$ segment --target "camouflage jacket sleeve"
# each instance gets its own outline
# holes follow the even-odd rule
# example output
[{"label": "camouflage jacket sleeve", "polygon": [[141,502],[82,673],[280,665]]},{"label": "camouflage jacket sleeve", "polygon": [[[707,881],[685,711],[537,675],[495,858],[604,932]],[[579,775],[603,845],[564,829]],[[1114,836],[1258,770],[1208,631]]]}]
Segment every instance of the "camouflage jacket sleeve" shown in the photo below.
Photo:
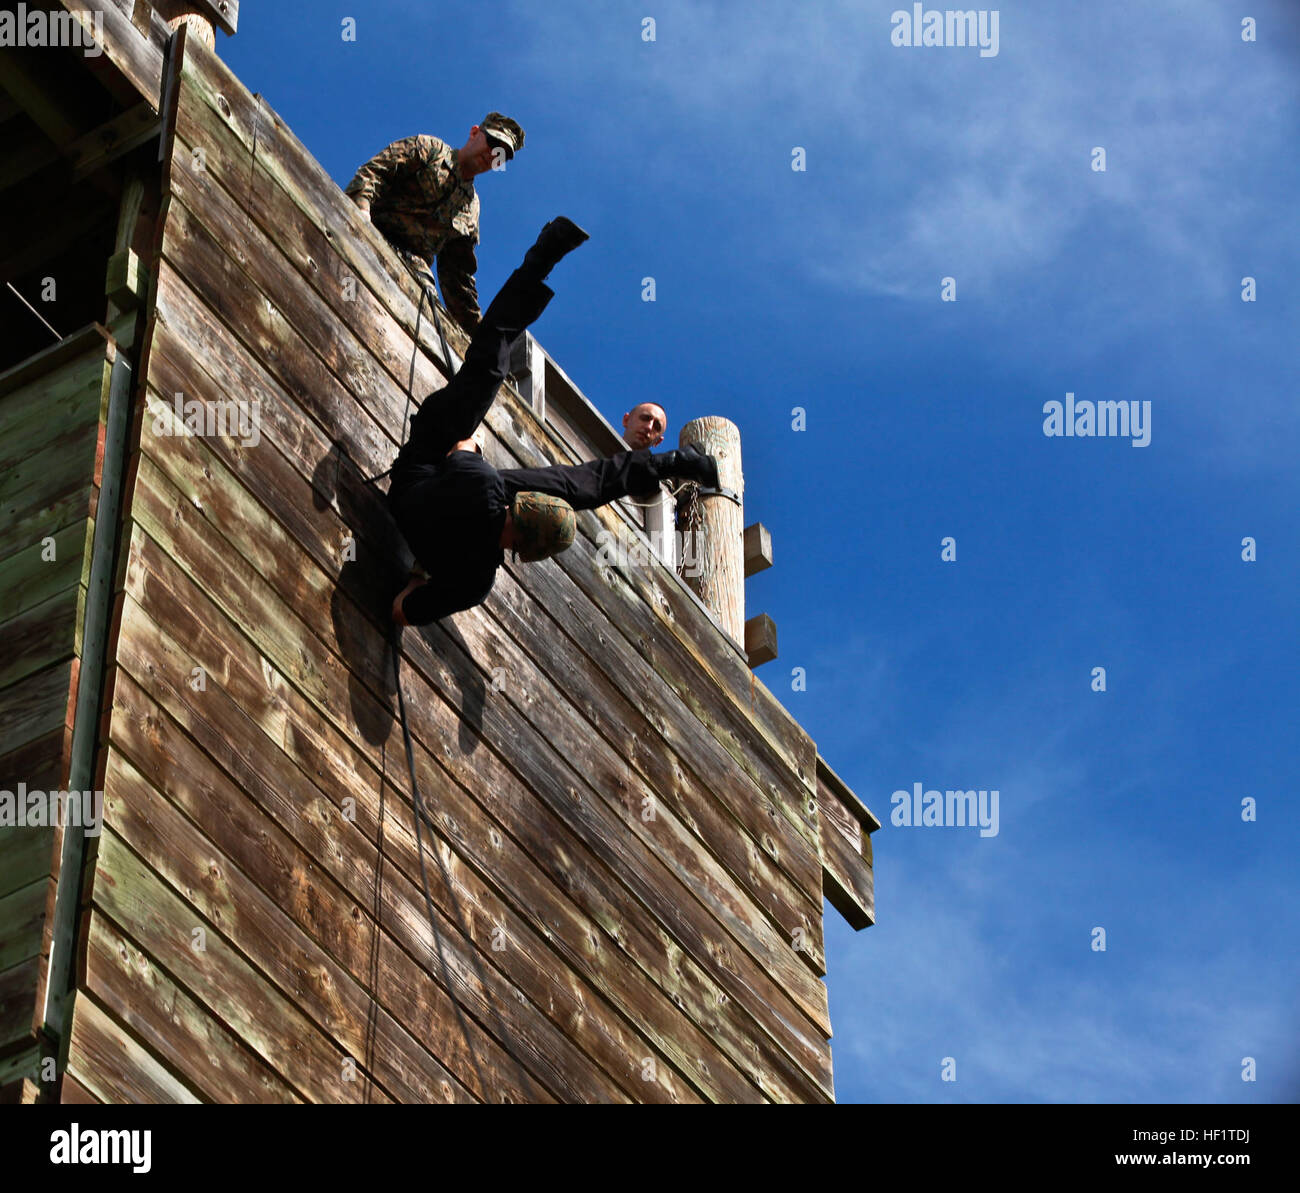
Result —
[{"label": "camouflage jacket sleeve", "polygon": [[447,309],[466,331],[473,332],[481,318],[476,283],[479,203],[476,194],[469,210],[458,214],[453,221],[454,232],[437,256],[438,275]]},{"label": "camouflage jacket sleeve", "polygon": [[417,135],[392,143],[360,168],[346,188],[347,194],[373,202],[382,195],[391,180],[401,175],[421,168],[428,157],[434,138],[426,135]]}]

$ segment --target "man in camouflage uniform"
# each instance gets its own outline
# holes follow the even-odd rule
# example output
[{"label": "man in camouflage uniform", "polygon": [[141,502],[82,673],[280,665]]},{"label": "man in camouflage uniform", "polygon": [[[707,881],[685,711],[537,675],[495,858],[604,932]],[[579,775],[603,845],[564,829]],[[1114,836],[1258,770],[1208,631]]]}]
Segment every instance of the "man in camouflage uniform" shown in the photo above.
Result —
[{"label": "man in camouflage uniform", "polygon": [[359,169],[346,190],[357,205],[408,262],[416,259],[429,271],[436,259],[445,304],[454,318],[471,333],[481,318],[475,279],[477,267],[475,248],[479,240],[479,201],[472,178],[511,158],[524,142],[524,130],[513,120],[493,111],[471,129],[467,143],[459,150],[430,135],[413,136],[393,143]]}]

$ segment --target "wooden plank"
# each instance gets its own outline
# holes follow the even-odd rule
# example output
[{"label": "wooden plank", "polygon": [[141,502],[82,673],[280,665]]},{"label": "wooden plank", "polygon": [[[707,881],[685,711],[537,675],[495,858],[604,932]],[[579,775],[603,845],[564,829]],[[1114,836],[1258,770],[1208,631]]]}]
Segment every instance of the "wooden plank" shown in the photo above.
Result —
[{"label": "wooden plank", "polygon": [[[283,551],[273,538],[283,532],[257,508],[244,508],[231,501],[239,486],[212,457],[219,455],[289,531],[290,539],[309,552],[326,571],[338,558],[338,545],[349,531],[345,524],[320,526],[321,519],[334,523],[332,511],[317,512],[309,507],[309,492],[294,495],[295,484],[307,486],[268,445],[258,452],[254,468],[249,454],[235,451],[222,441],[177,441],[180,449],[164,458],[169,480],[178,485],[191,505],[204,510],[216,526],[247,526],[252,533],[243,551],[269,575]],[[750,870],[758,870],[752,892],[782,907],[802,901],[804,919],[775,919],[786,932],[801,922],[807,936],[820,936],[820,902],[788,892],[775,900],[789,881],[771,870],[766,857],[749,858],[733,827],[717,822],[712,804],[715,793],[683,774],[671,752],[647,744],[636,752],[636,762],[673,808],[681,807],[688,821],[702,816],[711,831],[701,834],[743,880]],[[581,676],[582,662],[561,646],[560,630],[591,625],[594,609],[577,610],[570,605],[553,633],[519,633],[514,636],[535,651],[558,652],[549,673],[563,679],[567,690],[580,681],[599,683],[599,691],[569,694],[614,745],[629,735],[635,743],[655,734],[641,712],[600,675],[612,644],[603,636],[591,648],[590,676]],[[503,573],[489,610],[521,627],[535,616],[526,597]],[[750,794],[734,799],[731,809],[756,838],[770,834]],[[385,608],[384,590],[368,583],[351,592],[362,609]],[[709,787],[723,788],[717,768],[728,755],[718,750],[698,771],[711,776]],[[369,580],[377,569],[369,565],[344,570],[339,579],[346,589],[354,576]],[[376,502],[371,516],[363,519],[367,527],[385,524],[386,515]],[[674,789],[682,785],[698,797],[689,811]],[[165,379],[172,377],[170,361],[155,357]],[[505,611],[496,597],[510,594],[515,609]],[[643,702],[644,707],[661,707],[657,702]]]},{"label": "wooden plank", "polygon": [[[276,376],[305,410],[323,421],[336,406],[341,389],[350,418],[340,429],[350,447],[359,400],[386,431],[390,443],[382,448],[386,466],[394,455],[408,404],[403,386],[377,367],[365,347],[304,283],[295,284],[285,268],[273,269],[275,253],[268,243],[261,252],[233,253],[226,246],[227,237],[256,241],[254,230],[244,228],[225,233],[211,231],[183,204],[173,199],[168,214],[162,252],[261,360],[272,363]],[[422,395],[435,374],[421,356],[417,361],[417,395]]]},{"label": "wooden plank", "polygon": [[[811,783],[815,781],[815,745],[755,677],[694,603],[694,598],[672,573],[658,565],[610,568],[599,558],[598,536],[604,531],[619,535],[619,514],[612,506],[578,515],[579,542],[553,560],[623,629],[628,639],[644,651],[653,640],[655,663],[680,698],[754,777],[807,843],[807,853],[816,856],[816,804]],[[486,420],[497,441],[506,446],[505,456],[489,439],[487,457],[500,467],[511,467],[515,461],[535,462],[535,448],[522,436],[513,398],[504,390]]]},{"label": "wooden plank", "polygon": [[[97,516],[98,490],[86,484],[84,476],[70,476],[51,482],[50,491],[40,491],[34,484],[29,503],[26,494],[19,496],[19,501],[26,503],[0,507],[0,559],[8,558],[31,544],[56,533],[63,528]],[[11,511],[13,520],[3,521],[5,515]]]},{"label": "wooden plank", "polygon": [[[181,391],[202,401],[218,401],[234,394],[259,403],[262,435],[293,460],[297,470],[313,481],[313,505],[327,501],[343,512],[353,512],[348,502],[363,488],[360,475],[352,486],[353,467],[341,470],[335,435],[347,438],[349,452],[362,452],[373,464],[370,475],[386,470],[396,453],[396,446],[372,420],[357,412],[355,403],[340,389],[336,408],[326,415],[326,426],[306,417],[292,397],[235,336],[216,331],[215,316],[197,298],[168,262],[162,261],[156,296],[157,318],[149,367],[150,379],[164,395]],[[378,493],[359,496],[356,509],[360,510],[379,500]],[[168,357],[172,366],[164,373],[158,357]],[[362,441],[370,442],[371,448],[359,447]],[[318,396],[316,413],[322,413]]]},{"label": "wooden plank", "polygon": [[[12,825],[0,827],[0,900],[53,872],[52,852],[54,837],[54,829]],[[59,786],[26,780],[29,790],[60,790]],[[0,784],[7,791],[15,789]]]},{"label": "wooden plank", "polygon": [[[379,804],[381,777],[368,758],[311,707],[242,635],[222,633],[223,616],[210,599],[186,577],[137,526],[132,532],[126,556],[125,588],[149,617],[122,616],[117,660],[131,666],[132,674],[143,682],[153,672],[173,674],[177,683],[189,681],[193,665],[204,668],[207,686],[223,689],[252,724],[287,754],[306,775],[329,790],[338,808],[350,800],[358,816]],[[151,621],[165,627],[169,637],[185,644],[185,659],[151,632]]]},{"label": "wooden plank", "polygon": [[[97,424],[106,410],[105,357],[101,354],[80,359],[8,393],[0,401],[0,431],[6,442],[34,429],[43,429],[48,440],[66,429],[76,430]],[[28,436],[27,444],[40,443],[41,438]],[[15,453],[12,458],[21,459],[23,453]]]},{"label": "wooden plank", "polygon": [[[329,643],[318,640],[312,628],[328,636],[331,623],[329,586],[310,592],[324,576],[298,559],[296,545],[284,538],[270,554],[263,569],[284,574],[277,587],[292,597],[293,614],[264,589],[258,575],[239,558],[211,543],[203,531],[204,519],[192,500],[166,494],[167,483],[147,456],[142,458],[132,511],[169,552],[212,593],[239,625],[258,626],[257,644],[343,730],[349,729],[342,710],[349,700],[333,676],[334,668],[326,662]],[[703,927],[703,914],[685,915],[690,899],[689,874],[679,870],[684,896],[668,896],[663,892],[676,889],[665,872],[624,844],[624,823],[595,804],[583,805],[594,817],[587,827],[597,853],[604,851],[623,868],[641,872],[638,896],[669,926],[697,919],[695,953],[701,964],[716,965],[715,929]],[[780,1005],[785,997],[791,997],[827,1035],[825,987],[804,968],[785,940],[777,940],[765,924],[748,923],[737,917],[727,925],[750,950],[763,953],[762,964],[776,972],[776,981],[768,976],[768,968],[756,968],[742,980],[754,984],[764,1005]],[[364,677],[374,661],[382,660],[382,639],[374,633],[369,650],[362,648],[348,657],[355,673]],[[519,751],[521,730],[527,742],[535,736],[523,725],[510,725],[507,717],[497,740]],[[245,533],[256,511],[250,508],[237,519],[227,519],[233,532]],[[368,632],[363,619],[349,619],[362,644]],[[269,521],[259,528],[257,550],[269,551],[261,536],[273,532]],[[566,721],[557,718],[551,732],[564,733]],[[522,655],[514,665],[518,671],[528,666]],[[561,809],[570,802],[568,793],[558,797]],[[732,963],[743,969],[736,953],[728,953]],[[549,784],[551,763],[542,761]],[[315,607],[315,617],[303,617]]]},{"label": "wooden plank", "polygon": [[873,868],[860,855],[853,852],[844,838],[835,828],[824,823],[822,829],[824,890],[825,896],[856,931],[874,923],[874,895]]},{"label": "wooden plank", "polygon": [[150,101],[156,111],[160,103],[166,26],[160,27],[155,15],[148,36],[143,36],[131,21],[131,0],[58,0],[62,7],[73,15],[92,36],[96,17],[102,20],[104,55],[144,99]]},{"label": "wooden plank", "polygon": [[[215,828],[223,833],[219,842],[200,834],[117,752],[111,750],[105,788],[109,822],[150,865],[193,905],[352,1056],[365,1058],[376,1079],[399,1100],[426,1101],[436,1098],[440,1086],[457,1079],[478,1101],[547,1102],[555,1100],[542,1083],[520,1074],[507,1052],[471,1018],[459,1025],[455,1006],[442,987],[429,982],[408,956],[368,933],[362,911],[284,838],[274,839],[255,817]],[[571,1100],[624,1100],[575,1074],[571,1082],[561,1071],[547,1072]],[[521,1022],[513,1033],[520,1049],[537,1044],[523,1033],[544,1034],[538,1022]],[[302,920],[347,959],[353,974],[301,928]],[[473,984],[467,980],[459,990],[474,1018],[483,1018],[486,1008],[472,1004]],[[224,812],[241,817],[243,808],[227,804]],[[240,863],[257,869],[252,876],[240,869]],[[421,1032],[419,1041],[401,1023]],[[374,994],[362,985],[373,981]],[[456,953],[453,941],[443,945]]]},{"label": "wooden plank", "polygon": [[[418,869],[408,803],[390,791],[378,818],[359,805],[354,821],[340,817],[329,799],[307,797],[302,784],[267,781],[276,764],[263,756],[269,747],[256,729],[239,731],[243,715],[215,685],[200,695],[166,676],[186,674],[185,663],[174,659],[166,647],[150,645],[147,657],[158,661],[146,678],[173,715],[182,718],[186,732],[221,757],[223,769],[286,827],[303,836],[313,856],[352,890],[360,905],[373,905],[369,887],[380,870],[371,852],[361,852],[351,832],[361,829],[370,840],[377,832],[405,882],[390,870],[382,885],[384,922],[414,954],[428,956],[423,906],[417,893]],[[436,870],[432,874],[432,896],[438,908],[455,915],[457,904],[468,912],[471,922],[501,926],[511,947],[487,956],[518,980],[539,1006],[545,1005],[600,1058],[633,1060],[639,1081],[641,1060],[646,1054],[604,1010],[600,999],[588,998],[541,941],[542,937],[577,969],[585,968],[594,924],[578,914],[567,898],[526,867],[522,873],[523,887],[513,894],[520,912],[496,895],[486,879],[499,880],[503,834],[451,782],[426,773],[436,764],[417,746],[426,792],[434,791],[445,816],[440,828],[486,878],[444,857],[456,877],[456,904],[450,904]],[[118,678],[113,699],[123,707],[114,731],[136,758],[155,748],[183,763],[168,776],[187,775],[183,736],[169,731],[170,720],[140,712],[132,681]],[[596,982],[611,1001],[647,1004],[648,1011],[632,1019],[638,1029],[646,1018],[652,1031],[664,1013],[637,993],[644,985],[633,970],[626,978],[616,973],[608,987]],[[691,1100],[687,1092],[667,1081],[661,1065],[652,1090],[640,1090],[642,1100]],[[697,1048],[687,1068],[711,1049],[705,1036],[678,1033]],[[724,1062],[710,1061],[714,1082],[727,1071]],[[233,732],[244,746],[232,750],[226,742]],[[617,966],[624,964],[607,951],[602,955]],[[201,705],[205,715],[199,718],[189,705]]]},{"label": "wooden plank", "polygon": [[61,1076],[59,1101],[63,1104],[76,1105],[100,1105],[100,1101],[96,1097],[71,1075],[65,1073]]},{"label": "wooden plank", "polygon": [[132,309],[144,302],[147,296],[149,274],[137,253],[129,248],[124,248],[114,254],[109,260],[106,277],[105,292],[107,299],[121,309]]},{"label": "wooden plank", "polygon": [[[0,1091],[25,1081],[36,1082],[39,1076],[41,1057],[40,1044],[34,1044],[18,1052],[0,1058]],[[5,1100],[0,1096],[0,1103]]]},{"label": "wooden plank", "polygon": [[50,665],[80,654],[85,589],[78,584],[61,592],[0,625],[0,639],[12,644],[8,653],[0,658],[0,688],[6,687]]},{"label": "wooden plank", "polygon": [[[178,504],[182,504],[184,503],[180,503]],[[814,860],[815,860],[815,859],[814,858]]]},{"label": "wooden plank", "polygon": [[143,1045],[89,996],[79,992],[73,1003],[65,1084],[69,1076],[93,1097],[107,1103],[158,1104],[197,1104],[200,1100],[197,1094],[165,1068]]},{"label": "wooden plank", "polygon": [[[507,678],[501,694],[560,758],[580,763],[581,778],[610,812],[602,815],[608,833],[617,841],[637,839],[679,882],[776,984],[817,1022],[825,1003],[825,988],[806,968],[789,943],[796,925],[808,934],[809,951],[815,951],[820,916],[816,908],[785,909],[785,915],[801,914],[800,922],[784,924],[778,932],[762,912],[763,898],[749,899],[736,889],[737,883],[683,825],[667,800],[661,802],[609,744],[582,724],[569,702],[568,687],[577,683],[587,665],[581,664],[568,670],[569,683],[558,687],[539,670],[530,651],[543,650],[534,615],[518,626],[522,645],[499,632],[490,618],[465,618],[458,621],[470,659],[484,660],[485,680],[490,683],[494,665]],[[706,804],[697,804],[687,811],[706,819]],[[657,877],[651,883],[676,892],[672,882]],[[653,800],[654,820],[644,819],[648,799]],[[718,819],[714,826],[720,834],[728,831]],[[595,699],[587,702],[592,716],[596,715]],[[737,867],[743,875],[748,867],[738,858]],[[690,903],[679,903],[679,920]]]},{"label": "wooden plank", "polygon": [[20,778],[33,787],[47,789],[53,787],[63,788],[67,786],[69,733],[60,727],[42,737],[27,742],[0,756],[0,788],[11,789]]},{"label": "wooden plank", "polygon": [[[486,874],[499,871],[501,842],[512,837],[618,944],[617,952],[632,959],[715,1039],[725,1043],[741,1064],[753,1064],[765,1090],[778,1087],[790,1062],[771,1055],[768,1043],[740,1022],[744,1014],[690,958],[645,935],[638,920],[610,902],[616,893],[606,874],[592,872],[580,846],[573,844],[567,827],[533,802],[516,777],[491,754],[456,759],[457,751],[446,760],[489,811],[458,815],[440,825],[442,833],[491,832],[494,819],[503,831],[486,852]],[[253,693],[263,689],[257,652],[221,643],[204,644],[219,616],[199,591],[189,586],[162,617],[182,635],[193,656],[184,657],[167,641],[151,634],[130,652],[140,661],[128,665],[143,683],[165,675],[186,676],[193,662],[202,663],[229,690]],[[133,587],[139,587],[148,605],[158,607],[161,599],[172,599],[140,564],[166,569],[165,559],[147,539],[137,538],[131,544]],[[542,898],[524,897],[519,906],[549,941],[565,943],[566,918]],[[283,689],[293,733],[270,733],[288,749],[301,754],[315,723],[291,689]],[[299,763],[317,783],[337,784],[355,774],[345,766],[315,766],[310,752]],[[377,832],[374,812],[378,800],[365,791],[356,799],[355,820],[372,838]],[[425,791],[439,791],[440,802],[453,798],[445,783],[431,774],[422,747],[416,748]],[[459,733],[457,715],[447,709],[439,750],[445,754]],[[638,1020],[653,1029],[662,1013],[656,1001],[637,1001]],[[594,939],[589,928],[577,934],[574,955],[580,963],[590,956]],[[123,641],[130,646],[137,629],[149,626],[148,618],[123,619]],[[639,983],[629,978],[613,988],[620,1001],[636,996]],[[416,692],[411,699],[446,709],[435,694]],[[663,1046],[672,1050],[684,1027],[672,1027],[663,1038]],[[511,877],[529,897],[529,869]],[[248,650],[252,657],[241,664],[239,656]],[[807,1091],[794,1099],[816,1098]],[[255,699],[244,706],[256,711]],[[710,1081],[720,1075],[710,1069]]]},{"label": "wooden plank", "polygon": [[[28,443],[26,452],[15,443],[8,461],[0,461],[0,468],[6,468],[5,492],[0,497],[0,508],[13,509],[14,517],[31,528],[32,515],[48,506],[56,495],[69,493],[78,487],[88,496],[94,487],[101,431],[99,422],[88,422],[79,426],[66,426],[52,435],[47,428],[35,442]],[[71,522],[52,527],[48,522],[42,528],[48,533],[57,533]],[[16,534],[5,533],[5,542],[16,542]],[[31,544],[17,541],[18,550]]]},{"label": "wooden plank", "polygon": [[[201,597],[195,592],[187,596],[182,603],[186,609],[193,609],[200,608]],[[210,626],[220,620],[219,615],[208,615],[204,614],[202,620],[205,627]],[[228,645],[222,648],[222,658],[228,661],[223,665],[228,666],[230,655],[230,649]],[[395,740],[391,747],[394,751],[398,748]],[[162,565],[157,562],[154,567]],[[305,716],[310,717],[310,712]],[[147,550],[143,553],[147,556]],[[456,732],[453,727],[452,733]],[[304,718],[300,717],[299,722]]]},{"label": "wooden plank", "polygon": [[16,1041],[29,1037],[35,1028],[36,994],[40,957],[32,957],[0,972],[0,1051],[5,1050]]},{"label": "wooden plank", "polygon": [[[807,885],[811,886],[820,892],[820,875],[814,871],[810,871],[809,879],[807,879]],[[381,512],[381,517],[383,516]]]},{"label": "wooden plank", "polygon": [[229,35],[233,35],[237,32],[239,0],[191,0],[192,10],[203,15],[215,28],[219,28]]},{"label": "wooden plank", "polygon": [[[414,330],[424,292],[376,228],[363,216],[268,104],[251,94],[217,55],[193,44],[182,62],[181,101],[178,112],[178,129],[194,128],[185,122],[190,112],[216,148],[220,167],[242,170],[254,157],[312,225],[319,229],[350,273],[381,300],[401,327]],[[427,314],[421,325],[421,347],[431,359],[443,360],[437,334]],[[248,188],[229,182],[226,187],[253,208],[259,188]],[[279,222],[262,223],[263,229],[274,235]],[[444,324],[454,328],[454,323],[444,315]],[[214,124],[207,113],[218,116]]]},{"label": "wooden plank", "polygon": [[5,970],[37,955],[40,950],[42,928],[49,903],[52,908],[53,885],[48,875],[42,877],[0,898],[0,970]]},{"label": "wooden plank", "polygon": [[[193,345],[213,336],[223,341],[214,351],[228,352],[227,339],[247,346],[247,355],[272,370],[270,377],[295,402],[309,412],[329,440],[346,443],[349,453],[373,474],[388,469],[396,455],[397,443],[370,418],[361,416],[355,399],[333,376],[315,353],[304,347],[275,309],[247,294],[247,281],[222,253],[216,257],[218,277],[205,284],[220,319],[242,327],[237,337],[228,335],[190,296],[179,311],[173,304],[180,283],[169,260],[159,262],[160,277],[155,300],[156,319],[169,326],[175,337],[185,343],[185,335],[196,335]],[[257,389],[234,395],[260,401]],[[274,417],[274,407],[264,401],[260,409],[269,417]]]},{"label": "wooden plank", "polygon": [[172,1070],[181,1074],[204,1101],[225,1104],[266,1103],[300,1103],[302,1099],[273,1069],[253,1053],[193,999],[145,951],[101,914],[91,913],[84,937],[84,957],[77,985],[103,1000],[109,1011],[149,1045]]},{"label": "wooden plank", "polygon": [[[386,867],[383,882],[376,887],[377,855],[359,831],[325,837],[310,831],[316,819],[301,814],[302,792],[293,799],[274,798],[283,785],[261,781],[249,791],[275,800],[271,807],[243,800],[241,791],[206,759],[176,722],[155,705],[130,677],[121,672],[114,693],[114,742],[143,774],[215,840],[223,825],[231,826],[224,839],[256,841],[256,848],[276,859],[277,874],[260,886],[361,979],[369,968],[374,928],[370,914],[359,920],[346,949],[321,936],[321,881],[298,879],[296,891],[282,880],[291,872],[302,876],[318,865],[337,880],[356,908],[368,912],[381,898],[397,925],[396,940],[421,963],[426,964],[433,953],[422,896],[403,871],[415,867],[409,823],[385,829],[385,851],[391,851],[398,868]],[[510,1037],[525,1041],[538,1030],[525,1019],[547,1015],[562,1029],[573,1030],[596,1061],[606,1060],[606,1071],[622,1073],[627,1087],[642,1100],[684,1100],[661,1082],[641,1082],[636,1062],[646,1045],[636,1046],[598,998],[575,998],[572,978],[556,980],[560,960],[526,930],[510,932],[511,949],[493,950],[487,935],[470,945],[508,977],[523,980],[522,993],[487,971],[495,1004],[504,1010]],[[457,864],[457,893],[448,901],[441,882],[433,883],[440,936],[459,952],[461,928],[452,926],[459,906],[469,908],[468,921],[490,930],[507,922],[498,900],[485,901],[488,887]],[[564,1092],[581,1100],[627,1100],[586,1080],[587,1089]],[[569,1075],[561,1080],[561,1087],[584,1083],[581,1056],[568,1057]],[[267,863],[231,855],[250,874]],[[471,973],[474,959],[457,956],[456,971]],[[414,973],[398,980],[417,989],[426,979]],[[480,1018],[490,1026],[499,1013],[486,1006]],[[525,994],[534,1000],[525,1013],[520,1007]],[[574,1049],[563,1037],[552,1047]],[[264,760],[258,770],[264,775],[270,769]],[[297,854],[301,859],[292,867],[286,862]],[[299,845],[290,834],[308,839]],[[606,1039],[622,1048],[605,1047]]]},{"label": "wooden plank", "polygon": [[118,158],[145,143],[159,137],[162,127],[155,100],[139,103],[119,114],[67,145],[62,151],[72,168],[72,179],[76,181],[108,166]]},{"label": "wooden plank", "polygon": [[66,726],[70,727],[79,669],[74,661],[56,665],[25,679],[21,684],[0,691],[0,749],[7,753]]},{"label": "wooden plank", "polygon": [[[170,177],[171,191],[236,260],[251,280],[275,305],[296,316],[300,309],[310,322],[291,319],[309,343],[327,342],[340,334],[340,325],[352,335],[340,347],[337,358],[369,354],[404,394],[415,344],[410,334],[342,259],[335,245],[265,170],[265,153],[242,164],[227,160],[218,148],[231,139],[215,114],[203,107],[197,112],[217,127],[190,128],[196,104],[181,106],[176,153]],[[415,389],[417,399],[446,383],[441,372],[423,353],[417,355]],[[193,166],[195,147],[210,142],[202,171]],[[432,316],[426,302],[421,317],[422,328],[431,325]],[[232,225],[239,227],[240,236],[231,243],[228,232]],[[347,377],[326,357],[336,375],[347,384]],[[177,237],[185,236],[184,228],[176,228]]]},{"label": "wooden plank", "polygon": [[[484,701],[481,733],[526,786],[558,816],[611,875],[597,881],[614,881],[633,895],[640,906],[632,915],[649,915],[696,964],[714,978],[738,1005],[777,1040],[808,1073],[815,1075],[826,1058],[821,1024],[800,1022],[798,1017],[779,1010],[788,1004],[824,1019],[824,1006],[800,984],[788,993],[746,959],[734,942],[719,938],[717,922],[677,896],[677,886],[661,862],[632,847],[620,827],[622,822],[599,800],[589,798],[591,791],[581,774],[526,725],[508,714],[501,700]],[[441,629],[429,635],[408,635],[404,643],[408,659],[448,698],[455,701],[466,664],[458,638]],[[424,702],[408,701],[408,715],[414,731],[426,741],[438,741],[434,727],[427,724]],[[795,984],[801,978],[817,980],[796,964],[791,977]]]},{"label": "wooden plank", "polygon": [[824,758],[818,755],[816,762],[817,768],[819,801],[828,811],[844,834],[857,849],[865,839],[869,843],[869,835],[881,827],[881,822],[855,794]]},{"label": "wooden plank", "polygon": [[[94,522],[89,519],[60,529],[0,561],[0,622],[7,621],[45,601],[62,590],[87,583]],[[43,541],[47,536],[53,543]]]},{"label": "wooden plank", "polygon": [[819,755],[817,759],[818,799],[821,815],[824,890],[827,898],[856,931],[874,923],[874,881],[870,835],[879,825],[873,814],[859,802],[844,782]]},{"label": "wooden plank", "polygon": [[[142,944],[163,968],[182,982],[189,995],[209,1010],[283,1076],[292,1072],[296,1089],[310,1101],[356,1103],[392,1100],[367,1072],[359,1056],[350,1059],[346,1051],[324,1036],[291,1001],[264,981],[215,926],[177,896],[106,826],[101,833],[90,895],[94,905]],[[88,1082],[72,1063],[68,1068],[102,1098],[105,1091]],[[204,949],[192,948],[196,928],[204,930]],[[348,1059],[356,1060],[356,1080],[345,1079]]]},{"label": "wooden plank", "polygon": [[[233,451],[221,440],[176,439],[174,451],[160,457],[169,481],[178,486],[185,498],[184,507],[202,510],[214,526],[239,529],[239,549],[269,580],[282,570],[296,585],[286,596],[299,609],[307,604],[301,584],[311,571],[295,563],[284,566],[296,546],[308,551],[322,568],[331,567],[348,527],[333,524],[333,512],[304,509],[309,503],[309,490],[294,498],[294,482],[306,489],[306,481],[288,471],[287,462],[267,443],[256,455],[258,468],[248,466],[249,454]],[[795,926],[801,927],[814,957],[820,950],[812,942],[820,939],[820,903],[798,896],[785,878],[753,846],[748,852],[735,832],[735,822],[721,820],[712,793],[701,785],[693,788],[698,798],[684,814],[693,823],[698,845],[708,842],[745,884],[752,869],[760,875],[751,883],[753,896],[760,907],[770,900],[774,921],[787,939]],[[616,749],[645,719],[599,674],[600,662],[563,651],[560,631],[539,634],[526,628],[536,617],[523,593],[512,587],[517,612],[512,618],[520,643],[552,659],[551,673]],[[655,771],[655,789],[667,791],[682,774],[660,750],[650,748],[639,761],[644,769]],[[244,489],[217,456],[228,458],[247,484],[255,486],[259,502],[276,513],[281,522],[272,521],[262,507],[241,499]],[[385,607],[382,595],[369,586],[354,594],[361,608]],[[317,600],[321,618],[334,610],[330,581],[322,574],[323,587]],[[637,781],[622,766],[623,774],[607,782],[597,775],[597,788],[611,784],[628,793]],[[631,795],[630,819],[635,829],[642,821],[644,791]],[[374,574],[370,565],[344,570],[339,580]],[[697,860],[694,846],[689,847],[683,862],[693,879]],[[376,697],[386,697],[386,671],[374,680]],[[601,684],[595,693],[572,689],[593,679]],[[596,611],[588,610],[567,619],[588,623]],[[669,793],[665,802],[670,814],[680,803]],[[698,818],[708,827],[705,833],[694,823]],[[383,520],[383,510],[375,509],[375,521]],[[733,802],[739,807],[749,802],[742,796]],[[715,774],[713,788],[724,786]],[[294,528],[287,535],[280,522]],[[620,766],[606,753],[610,766]],[[373,645],[382,651],[380,638]]]},{"label": "wooden plank", "polygon": [[22,388],[64,384],[69,376],[79,376],[84,358],[90,356],[102,359],[109,342],[109,335],[105,328],[95,322],[66,335],[59,341],[3,371],[0,376],[0,419],[5,416],[13,391]]}]

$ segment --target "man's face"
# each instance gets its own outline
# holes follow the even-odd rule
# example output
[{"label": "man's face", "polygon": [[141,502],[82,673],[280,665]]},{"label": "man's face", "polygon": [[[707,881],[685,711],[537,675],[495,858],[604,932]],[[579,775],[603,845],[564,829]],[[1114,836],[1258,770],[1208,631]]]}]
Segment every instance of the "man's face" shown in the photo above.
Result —
[{"label": "man's face", "polygon": [[471,178],[490,169],[493,164],[493,146],[480,126],[475,125],[471,130],[469,139],[459,154],[459,161],[462,172],[465,176]]},{"label": "man's face", "polygon": [[662,407],[649,403],[642,403],[626,414],[623,420],[624,438],[630,447],[636,450],[657,446],[663,439],[666,427],[666,416]]}]

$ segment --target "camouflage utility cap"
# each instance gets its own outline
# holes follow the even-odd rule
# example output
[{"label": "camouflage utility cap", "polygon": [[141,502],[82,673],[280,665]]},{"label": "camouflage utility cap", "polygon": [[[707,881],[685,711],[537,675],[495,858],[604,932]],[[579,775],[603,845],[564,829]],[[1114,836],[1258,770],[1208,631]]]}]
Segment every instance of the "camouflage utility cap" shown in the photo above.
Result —
[{"label": "camouflage utility cap", "polygon": [[480,127],[488,139],[499,144],[505,149],[507,160],[513,158],[515,152],[523,146],[525,137],[524,131],[519,124],[512,119],[494,111],[489,113],[481,122]]},{"label": "camouflage utility cap", "polygon": [[511,512],[516,535],[515,557],[525,562],[539,561],[566,550],[574,541],[576,530],[576,517],[573,508],[563,499],[535,492],[521,492],[516,497]]}]

